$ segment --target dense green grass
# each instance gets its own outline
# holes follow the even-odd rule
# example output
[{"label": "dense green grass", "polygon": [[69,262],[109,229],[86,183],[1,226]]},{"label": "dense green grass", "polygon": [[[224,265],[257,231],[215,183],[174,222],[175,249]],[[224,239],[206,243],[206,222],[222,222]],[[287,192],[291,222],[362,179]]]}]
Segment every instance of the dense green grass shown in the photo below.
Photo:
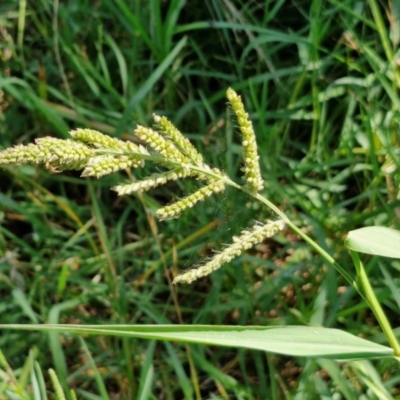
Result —
[{"label": "dense green grass", "polygon": [[[152,112],[168,116],[205,155],[209,163],[225,169],[231,177],[240,176],[240,139],[226,109],[225,91],[230,85],[241,94],[257,132],[266,195],[354,274],[353,267],[342,241],[348,231],[366,225],[399,226],[399,135],[398,131],[400,75],[396,53],[399,42],[399,10],[370,1],[275,1],[129,2],[125,0],[41,2],[5,1],[0,6],[0,90],[0,148],[50,135],[67,138],[69,128],[89,127],[127,139],[137,123],[150,125]],[[80,179],[78,173],[54,174],[27,166],[0,170],[0,253],[1,323],[159,324],[316,325],[339,328],[382,344],[387,344],[367,306],[337,273],[289,230],[208,277],[189,286],[171,287],[171,278],[220,247],[252,221],[272,216],[267,209],[259,208],[233,190],[189,210],[178,220],[158,222],[153,210],[197,186],[197,182],[169,185],[140,196],[118,198],[109,188],[126,177],[116,174],[97,181]],[[339,364],[329,360],[294,359],[241,349],[176,344],[129,339],[2,331],[0,346],[8,363],[0,359],[2,398],[30,398],[31,364],[39,382],[41,374],[49,392],[53,392],[47,370],[53,367],[63,387],[74,388],[80,398],[155,398],[313,399],[318,398],[394,398],[399,395],[398,368],[392,360]],[[398,325],[399,305],[396,297],[398,262],[365,257],[369,277],[394,328]]]}]

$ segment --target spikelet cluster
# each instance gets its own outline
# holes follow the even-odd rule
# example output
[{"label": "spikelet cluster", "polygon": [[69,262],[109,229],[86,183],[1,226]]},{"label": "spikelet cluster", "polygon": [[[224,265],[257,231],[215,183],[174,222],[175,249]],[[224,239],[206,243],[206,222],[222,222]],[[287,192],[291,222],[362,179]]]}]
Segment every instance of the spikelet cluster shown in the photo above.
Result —
[{"label": "spikelet cluster", "polygon": [[[121,170],[128,168],[136,168],[145,166],[142,156],[150,155],[147,149],[130,141],[123,141],[103,134],[95,130],[89,129],[78,129],[70,132],[70,135],[76,140],[85,143],[98,149],[97,155],[89,159],[82,173],[82,177],[93,176],[97,178]],[[100,154],[102,148],[106,154]],[[113,154],[107,154],[111,152]]]},{"label": "spikelet cluster", "polygon": [[164,207],[157,210],[158,217],[162,220],[176,218],[180,216],[185,209],[192,208],[196,204],[204,200],[208,197],[215,193],[222,192],[225,188],[225,183],[222,181],[215,181],[203,187],[194,193],[186,197],[181,199],[170,205]]},{"label": "spikelet cluster", "polygon": [[141,155],[149,155],[147,149],[130,141],[123,141],[109,136],[101,133],[95,130],[89,129],[84,129],[80,128],[76,130],[70,131],[70,135],[75,139],[82,142],[86,143],[97,148],[110,149],[114,149],[116,153],[130,152],[137,154],[137,158]]},{"label": "spikelet cluster", "polygon": [[80,170],[85,165],[92,155],[92,150],[83,144],[68,139],[64,140],[50,137],[36,139],[35,144],[19,145],[7,149],[0,152],[0,164],[8,164],[19,165],[28,163],[39,164],[43,164],[53,172],[59,172],[63,170],[74,169]]},{"label": "spikelet cluster", "polygon": [[45,153],[37,146],[33,144],[26,145],[17,145],[11,148],[6,149],[0,152],[0,164],[20,165],[28,163],[37,163],[44,162],[45,157]]},{"label": "spikelet cluster", "polygon": [[248,115],[245,111],[243,103],[240,96],[229,87],[226,94],[228,99],[237,118],[238,123],[242,136],[243,158],[244,165],[242,169],[248,187],[251,191],[258,192],[263,189],[263,181],[260,170],[256,139],[252,124],[248,117]]},{"label": "spikelet cluster", "polygon": [[191,171],[186,169],[181,168],[177,168],[170,171],[164,173],[156,174],[151,175],[150,177],[144,180],[131,183],[124,184],[118,185],[112,188],[114,190],[121,196],[122,195],[130,194],[134,192],[140,193],[164,184],[169,181],[175,181],[182,178],[185,178],[191,175]]},{"label": "spikelet cluster", "polygon": [[248,250],[265,239],[271,237],[284,228],[284,224],[282,220],[274,221],[275,222],[270,221],[263,225],[256,224],[252,229],[242,231],[242,234],[238,237],[234,236],[232,239],[233,243],[227,247],[221,252],[217,254],[209,261],[205,264],[195,269],[191,269],[176,277],[173,282],[174,284],[181,283],[190,283],[200,278],[208,275],[219,268],[224,264],[229,262],[243,253],[243,251]]},{"label": "spikelet cluster", "polygon": [[143,160],[139,159],[136,157],[131,157],[123,155],[118,156],[106,154],[90,158],[88,162],[81,175],[83,177],[94,176],[97,178],[121,170],[128,168],[135,168],[143,166],[144,164]]},{"label": "spikelet cluster", "polygon": [[139,125],[135,131],[135,135],[145,142],[149,146],[166,159],[183,165],[190,163],[190,160],[183,154],[179,150],[172,141],[166,139],[159,133],[150,128],[147,128]]},{"label": "spikelet cluster", "polygon": [[117,139],[101,133],[95,130],[90,129],[86,129],[78,128],[80,129],[70,131],[70,134],[73,138],[82,142],[90,144],[95,147],[100,148],[113,148],[118,149],[126,146],[126,142]]},{"label": "spikelet cluster", "polygon": [[153,114],[153,120],[158,126],[161,134],[172,142],[179,150],[183,154],[189,159],[196,165],[200,165],[203,164],[203,157],[196,149],[192,144],[166,117]]}]

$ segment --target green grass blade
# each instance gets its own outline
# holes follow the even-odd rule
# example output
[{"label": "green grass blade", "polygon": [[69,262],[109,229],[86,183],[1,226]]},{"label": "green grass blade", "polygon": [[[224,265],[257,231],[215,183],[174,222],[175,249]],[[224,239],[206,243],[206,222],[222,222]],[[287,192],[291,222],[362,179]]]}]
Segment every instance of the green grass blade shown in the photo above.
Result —
[{"label": "green grass blade", "polygon": [[154,368],[153,361],[156,342],[152,340],[147,348],[140,375],[140,384],[137,396],[138,399],[143,400],[147,399],[150,395],[152,390],[151,389],[154,382]]},{"label": "green grass blade", "polygon": [[359,338],[341,330],[317,327],[293,326],[252,327],[241,326],[235,327],[220,325],[213,326],[203,325],[103,325],[96,326],[86,325],[35,325],[11,324],[9,325],[0,325],[0,329],[12,329],[35,330],[51,332],[66,332],[78,334],[92,334],[118,336],[127,336],[141,338],[235,347],[262,350],[279,354],[308,357],[321,357],[333,359],[345,359],[387,357],[393,356],[393,349]]},{"label": "green grass blade", "polygon": [[400,259],[400,231],[384,227],[377,227],[366,227],[356,230],[350,231],[344,243],[348,249],[359,252],[369,254]]},{"label": "green grass blade", "polygon": [[32,322],[37,323],[39,322],[38,318],[36,314],[32,308],[30,303],[25,294],[26,293],[23,293],[21,289],[17,288],[14,288],[12,292],[13,297],[15,302],[19,305],[24,313]]},{"label": "green grass blade", "polygon": [[341,392],[347,400],[357,400],[357,396],[352,392],[349,382],[343,375],[343,371],[341,369],[337,364],[330,360],[325,360],[321,359],[323,360],[318,360],[318,364],[326,371],[330,374],[329,375],[340,389]]},{"label": "green grass blade", "polygon": [[116,129],[115,136],[120,136],[131,114],[131,113],[138,104],[152,89],[152,88],[174,61],[188,41],[186,36],[181,39],[171,51],[170,53],[154,71],[152,74],[143,84],[131,98],[122,116]]},{"label": "green grass blade", "polygon": [[93,358],[85,342],[81,337],[80,339],[81,346],[88,360],[91,369],[94,373],[95,380],[102,399],[106,400],[110,400],[105,383],[102,376],[99,371]]}]

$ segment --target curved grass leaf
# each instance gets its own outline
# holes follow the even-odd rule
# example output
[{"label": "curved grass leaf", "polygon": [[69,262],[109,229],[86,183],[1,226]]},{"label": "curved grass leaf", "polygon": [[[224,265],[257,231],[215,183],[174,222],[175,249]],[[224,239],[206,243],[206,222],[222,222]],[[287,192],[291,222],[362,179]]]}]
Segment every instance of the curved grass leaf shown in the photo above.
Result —
[{"label": "curved grass leaf", "polygon": [[350,231],[344,243],[348,249],[359,252],[369,254],[400,259],[400,231],[384,227],[365,227],[357,230]]},{"label": "curved grass leaf", "polygon": [[340,330],[319,327],[289,326],[256,327],[244,326],[235,327],[229,326],[189,325],[67,325],[36,324],[27,325],[0,325],[0,329],[11,329],[61,332],[66,333],[120,336],[171,341],[246,348],[262,350],[274,353],[296,356],[329,358],[334,359],[355,359],[393,356],[393,349],[360,338]]}]

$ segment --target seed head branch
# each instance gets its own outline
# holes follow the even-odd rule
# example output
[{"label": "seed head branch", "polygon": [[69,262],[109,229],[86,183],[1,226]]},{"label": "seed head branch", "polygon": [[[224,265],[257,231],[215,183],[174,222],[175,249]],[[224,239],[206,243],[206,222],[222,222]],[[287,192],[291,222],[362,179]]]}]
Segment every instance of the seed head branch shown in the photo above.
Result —
[{"label": "seed head branch", "polygon": [[226,94],[229,101],[236,116],[240,130],[242,134],[243,158],[244,165],[242,169],[248,188],[255,192],[258,192],[263,189],[263,181],[260,170],[256,138],[252,124],[248,117],[248,113],[246,113],[241,98],[233,89],[229,88]]}]

